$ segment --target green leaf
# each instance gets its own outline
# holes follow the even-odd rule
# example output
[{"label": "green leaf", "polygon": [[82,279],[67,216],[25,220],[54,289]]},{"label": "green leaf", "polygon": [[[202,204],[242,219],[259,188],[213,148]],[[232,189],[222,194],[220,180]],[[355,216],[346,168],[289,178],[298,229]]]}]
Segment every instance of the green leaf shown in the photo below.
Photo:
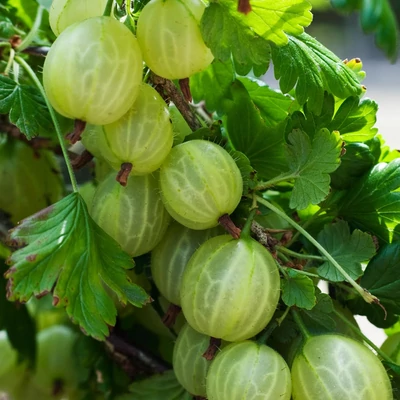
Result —
[{"label": "green leaf", "polygon": [[327,128],[331,130],[338,130],[346,142],[364,142],[373,138],[377,134],[378,130],[372,127],[376,124],[376,114],[378,110],[378,106],[377,103],[369,99],[364,99],[360,101],[358,97],[350,97],[343,102],[334,117],[332,121]]},{"label": "green leaf", "polygon": [[247,90],[254,104],[258,109],[266,126],[274,126],[286,119],[289,113],[295,111],[296,107],[296,101],[287,95],[283,95],[281,92],[273,90],[261,81],[248,78],[239,78],[239,81],[242,82],[244,86]]},{"label": "green leaf", "polygon": [[230,154],[235,161],[241,173],[243,181],[243,194],[247,194],[249,190],[255,187],[256,183],[256,172],[251,165],[249,160],[246,155],[241,152],[237,151],[231,151]]},{"label": "green leaf", "polygon": [[46,133],[53,130],[53,127],[49,112],[43,98],[37,89],[27,85],[20,84],[5,76],[0,75],[0,114],[9,114],[10,122],[16,125],[20,130],[29,139],[42,133]]},{"label": "green leaf", "polygon": [[0,260],[0,330],[6,330],[11,344],[18,352],[20,358],[28,360],[34,366],[36,354],[36,331],[35,322],[29,313],[25,305],[17,304],[7,301],[6,294],[6,279],[3,277],[6,267],[3,260]]},{"label": "green leaf", "polygon": [[[8,38],[15,34],[15,31],[14,26],[12,22],[8,17],[4,15],[0,15],[0,37],[4,38]],[[0,12],[3,12],[3,8],[0,4]]]},{"label": "green leaf", "polygon": [[192,396],[179,384],[173,371],[171,370],[162,374],[153,376],[145,380],[134,382],[130,387],[130,391],[133,395],[123,397],[124,400],[191,400]]},{"label": "green leaf", "polygon": [[289,93],[296,85],[295,96],[300,105],[304,105],[308,100],[308,106],[311,111],[319,115],[322,108],[324,96],[324,90],[342,99],[352,96],[358,96],[362,91],[361,86],[355,73],[349,68],[335,55],[315,39],[304,33],[296,37],[289,35],[289,41],[287,45],[283,47],[272,47],[272,55],[275,71],[275,77],[279,80],[280,87],[283,93]]},{"label": "green leaf", "polygon": [[284,129],[280,124],[275,127],[267,127],[264,123],[259,110],[252,101],[247,91],[241,82],[235,81],[231,86],[231,91],[232,101],[230,101],[229,108],[226,104],[227,114],[227,122],[226,127],[229,140],[234,149],[243,153],[247,156],[250,161],[251,165],[257,172],[259,176],[268,179],[278,175],[287,169],[287,162],[284,150]]},{"label": "green leaf", "polygon": [[[204,41],[211,50],[216,58],[224,62],[228,60],[232,57],[235,65],[236,72],[241,75],[245,75],[249,73],[253,67],[254,75],[259,76],[263,74],[268,70],[270,59],[270,44],[263,38],[249,28],[245,29],[240,25],[240,21],[226,11],[223,5],[213,2],[206,8],[201,21],[201,29]],[[236,11],[235,13],[240,19],[242,15]]]},{"label": "green leaf", "polygon": [[372,233],[385,242],[390,242],[394,238],[399,238],[398,226],[400,222],[400,176],[399,172],[400,164],[400,159],[395,159],[388,164],[381,163],[377,165],[366,175],[358,180],[341,198],[336,205],[338,209],[334,210],[335,214],[342,217],[351,223],[355,227],[363,231]]},{"label": "green leaf", "polygon": [[[323,230],[319,233],[317,240],[332,256],[354,280],[358,279],[363,273],[361,263],[369,260],[376,253],[376,248],[370,235],[357,229],[350,233],[350,229],[346,221],[339,221],[337,223],[325,226]],[[345,280],[345,278],[334,266],[330,261],[325,261],[318,269],[318,274],[325,279],[336,282]]]},{"label": "green leaf", "polygon": [[349,188],[359,180],[361,176],[368,172],[372,168],[375,163],[375,159],[369,147],[363,143],[350,143],[345,146],[346,153],[341,158],[341,163],[338,169],[331,174],[331,184],[332,188],[341,190]]},{"label": "green leaf", "polygon": [[222,114],[223,108],[223,102],[224,98],[229,96],[229,90],[232,83],[235,79],[235,74],[233,68],[232,61],[228,60],[225,62],[216,60],[204,71],[193,75],[190,79],[190,89],[195,102],[205,101],[207,110],[211,112],[216,111]]},{"label": "green leaf", "polygon": [[336,322],[330,314],[332,313],[334,308],[333,305],[332,300],[329,295],[321,293],[316,294],[316,305],[310,310],[302,309],[302,316],[307,327],[309,329],[312,331],[317,331],[321,329],[321,327],[329,331],[334,331],[336,326]]},{"label": "green leaf", "polygon": [[291,130],[296,128],[300,128],[310,135],[311,137],[322,128],[326,128],[331,131],[338,131],[346,142],[365,142],[372,139],[377,133],[377,129],[372,127],[376,124],[376,115],[378,108],[377,104],[373,101],[366,99],[360,101],[358,97],[350,97],[343,102],[335,113],[335,101],[333,96],[325,93],[321,111],[318,116],[310,110],[308,101],[303,108],[303,112],[298,111],[293,113],[291,117],[291,124],[286,128]]},{"label": "green leaf", "polygon": [[340,156],[342,145],[342,141],[338,132],[334,132],[330,133],[327,129],[321,129],[311,142],[309,135],[301,131],[295,130],[289,134],[287,150],[290,170],[290,178],[295,179],[295,182],[290,202],[290,207],[294,209],[304,209],[310,204],[319,204],[329,194],[330,178],[329,174],[336,170],[340,164]]},{"label": "green leaf", "polygon": [[10,299],[26,302],[33,296],[41,296],[49,292],[53,292],[54,302],[57,306],[65,306],[68,314],[87,334],[101,340],[108,335],[108,326],[115,326],[117,310],[109,291],[113,291],[124,305],[128,302],[139,307],[150,301],[149,297],[142,288],[132,283],[126,273],[126,269],[134,268],[132,259],[120,249],[119,245],[96,224],[89,215],[84,201],[78,193],[72,193],[57,203],[26,219],[11,232],[10,238],[13,244],[18,246],[27,245],[12,254],[9,261],[12,266],[6,274],[9,281]]},{"label": "green leaf", "polygon": [[378,297],[382,305],[391,311],[400,314],[400,242],[394,242],[396,243],[387,244],[382,247],[378,253],[369,263],[361,280],[360,284],[374,295]]},{"label": "green leaf", "polygon": [[316,302],[315,291],[315,287],[313,282],[311,278],[300,273],[293,269],[288,268],[286,275],[281,284],[282,288],[282,299],[287,306],[295,306],[309,310],[311,310],[315,306]]}]

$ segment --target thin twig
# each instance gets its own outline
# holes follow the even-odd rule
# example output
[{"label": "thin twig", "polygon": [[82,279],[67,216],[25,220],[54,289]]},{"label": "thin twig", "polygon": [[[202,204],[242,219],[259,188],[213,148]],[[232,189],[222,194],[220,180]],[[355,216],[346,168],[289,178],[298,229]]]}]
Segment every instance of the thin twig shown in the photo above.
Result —
[{"label": "thin twig", "polygon": [[134,366],[138,365],[143,369],[152,374],[165,372],[170,368],[150,354],[143,350],[138,348],[132,344],[127,342],[123,339],[113,332],[107,339],[107,343],[112,346],[112,350],[117,353],[126,357],[131,363]]},{"label": "thin twig", "polygon": [[180,112],[193,132],[201,128],[201,124],[198,119],[196,115],[193,111],[181,92],[177,88],[172,81],[166,79],[154,74],[153,73],[151,79],[155,85],[162,86],[168,96],[173,102]]}]

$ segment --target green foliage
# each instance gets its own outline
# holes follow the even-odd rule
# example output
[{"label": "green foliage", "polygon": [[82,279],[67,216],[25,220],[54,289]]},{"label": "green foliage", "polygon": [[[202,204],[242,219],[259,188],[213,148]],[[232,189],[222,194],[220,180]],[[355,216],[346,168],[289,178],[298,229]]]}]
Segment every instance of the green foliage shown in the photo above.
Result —
[{"label": "green foliage", "polygon": [[287,150],[288,154],[290,172],[289,177],[296,180],[295,182],[290,202],[290,208],[304,209],[310,204],[318,204],[328,195],[330,180],[329,174],[338,168],[340,161],[339,160],[342,144],[338,131],[330,133],[327,129],[323,129],[316,134],[312,142],[306,133],[296,130],[289,134]]},{"label": "green foliage", "polygon": [[[318,238],[319,243],[328,251],[353,279],[359,278],[363,273],[361,263],[369,260],[374,255],[376,250],[372,239],[370,235],[357,229],[350,233],[350,229],[347,222],[343,221],[330,225],[326,225],[324,229],[319,233]],[[333,266],[331,262],[327,261],[318,267],[318,272],[321,277],[334,282],[345,280],[344,276]]]},{"label": "green foliage", "polygon": [[[240,250],[241,240],[258,247],[275,273],[276,283],[268,290],[272,273],[254,280],[254,288],[276,298],[267,324],[265,307],[245,307],[248,300],[261,302],[255,291],[225,290],[229,285],[246,285],[248,275],[226,275],[228,267],[250,265],[255,253],[238,253],[225,269],[221,246],[212,247],[207,241],[190,260],[204,281],[202,288],[185,273],[185,283],[195,301],[186,300],[180,319],[194,320],[207,333],[213,335],[228,314],[227,329],[235,322],[235,337],[276,344],[276,349],[290,360],[302,342],[300,333],[314,335],[355,329],[338,317],[336,299],[354,314],[366,315],[377,327],[392,327],[400,314],[400,197],[399,153],[387,146],[376,128],[378,104],[365,96],[363,63],[358,58],[343,61],[304,31],[312,20],[309,1],[299,0],[211,0],[193,27],[193,33],[199,28],[215,59],[197,36],[198,41],[210,60],[188,81],[195,104],[184,101],[186,80],[169,81],[167,76],[155,77],[150,65],[138,63],[138,77],[157,90],[166,104],[174,103],[174,120],[186,120],[183,135],[176,134],[175,147],[167,157],[186,147],[185,162],[177,160],[171,176],[155,173],[152,194],[161,194],[160,208],[200,233],[200,222],[194,217],[215,210],[212,224],[223,223],[234,238],[223,236]],[[93,221],[77,187],[89,187],[93,192],[101,180],[99,165],[109,172],[108,160],[97,160],[96,183],[77,181],[67,156],[66,163],[71,182],[64,199],[26,219],[9,232],[11,218],[0,209],[0,259],[8,259],[9,271],[0,264],[0,299],[0,330],[5,329],[22,359],[35,360],[35,319],[38,331],[42,330],[44,308],[20,304],[47,294],[63,317],[53,323],[66,323],[66,315],[87,335],[80,334],[75,351],[79,355],[81,385],[76,392],[77,399],[188,400],[193,397],[179,384],[174,374],[172,353],[179,325],[169,329],[160,322],[165,308],[151,264],[153,252],[133,259],[120,248],[130,227],[136,227],[127,251],[144,241],[144,230],[155,225],[154,210],[142,195],[146,208],[139,207],[132,214],[131,195],[111,177],[125,207],[116,208],[107,190],[95,196],[105,216],[116,215],[108,222],[121,233],[116,242]],[[35,157],[43,150],[61,152],[53,145],[56,132],[63,155],[69,154],[63,136],[74,122],[61,117],[45,102],[48,97],[40,84],[44,58],[31,55],[54,41],[47,22],[51,0],[0,0],[0,123],[1,135],[28,142]],[[397,28],[388,0],[331,0],[332,5],[346,11],[360,10],[363,29],[376,34],[377,42],[391,59],[396,56]],[[149,0],[130,2],[118,0],[111,15],[128,26],[127,36],[136,31],[136,22]],[[81,72],[88,56],[70,57],[78,50],[70,44],[56,72],[64,75],[71,61],[81,63],[77,71],[83,85],[72,84],[76,94],[71,99],[91,97],[80,88],[92,85],[92,75]],[[15,158],[0,178],[0,182],[11,182],[28,203],[35,204],[34,193],[15,178],[23,162]],[[130,89],[108,87],[107,96],[101,80],[96,82],[104,101],[115,105]],[[280,91],[266,85],[260,77],[268,70],[271,60]],[[117,62],[108,56],[114,47],[106,52],[108,77],[118,77]],[[219,194],[238,199],[230,208],[232,221],[227,216]],[[386,359],[393,385],[397,387],[399,367]],[[160,49],[171,55],[176,49],[166,49],[177,41],[168,39],[169,30]],[[22,52],[17,43],[9,43],[11,35],[19,35],[29,51]],[[170,276],[164,277],[179,296],[184,292]],[[166,243],[186,243],[171,230]],[[237,176],[236,195],[228,188],[234,170]],[[30,178],[41,174],[36,167],[19,173]],[[322,280],[328,283],[330,295],[321,293],[317,283]],[[134,183],[138,178],[121,172],[117,179]],[[225,165],[210,153],[210,147],[224,154]],[[260,317],[259,326],[247,336],[240,336]],[[144,131],[148,131],[154,112],[143,118]],[[127,150],[122,145],[120,159],[112,166],[118,170]],[[69,103],[67,90],[59,90],[60,101]],[[194,140],[202,139],[202,148],[194,153]],[[120,52],[125,70],[132,71],[126,57]],[[103,145],[112,152],[112,134]],[[175,263],[176,259],[164,260],[158,260],[161,266]],[[156,16],[149,26],[163,28]],[[163,107],[163,115],[168,122],[170,107]],[[313,0],[311,4],[326,6],[328,1]],[[137,309],[153,300],[157,301],[142,310]],[[203,165],[206,173],[200,178],[198,172]],[[237,316],[242,308],[247,321]],[[219,268],[205,271],[213,262]],[[183,201],[180,207],[174,203],[179,196]],[[7,148],[0,162],[6,164]],[[172,56],[171,66],[181,62]],[[165,172],[168,162],[164,162],[160,170]],[[139,222],[146,212],[146,223]],[[29,380],[31,369],[23,377]],[[131,375],[136,380],[129,386]]]},{"label": "green foliage", "polygon": [[42,296],[52,291],[55,305],[66,307],[67,314],[82,327],[88,335],[101,339],[108,335],[108,325],[115,326],[116,316],[116,307],[104,285],[116,294],[121,302],[125,304],[129,302],[137,306],[145,304],[150,299],[143,289],[131,283],[125,271],[133,267],[130,257],[122,251],[115,241],[97,226],[88,214],[85,203],[78,193],[74,193],[46,209],[24,220],[11,234],[11,240],[14,245],[25,247],[13,253],[9,260],[11,267],[5,275],[10,280],[9,299],[27,302],[33,296]]},{"label": "green foliage", "polygon": [[[46,134],[52,130],[52,124],[48,110],[42,97],[36,88],[24,84],[20,84],[5,76],[0,76],[0,113],[9,114],[10,122],[16,125],[29,139],[40,134]],[[37,116],[31,119],[32,114]]]},{"label": "green foliage", "polygon": [[337,203],[337,209],[336,214],[342,217],[351,223],[351,225],[363,231],[372,233],[385,242],[390,242],[395,239],[398,240],[398,226],[400,222],[398,203],[400,199],[400,194],[398,190],[400,186],[400,176],[398,172],[400,163],[400,159],[396,159],[387,164],[381,163],[377,165],[366,175],[355,183],[343,196]]},{"label": "green foliage", "polygon": [[308,101],[308,105],[309,109],[319,115],[321,111],[324,97],[324,91],[331,93],[337,97],[344,99],[350,96],[355,96],[361,94],[361,86],[355,73],[349,68],[335,55],[315,39],[305,33],[298,36],[289,36],[289,41],[287,45],[282,47],[272,47],[272,56],[275,72],[275,78],[279,80],[280,88],[283,93],[289,93],[295,86],[295,96],[297,101],[302,105]]},{"label": "green foliage", "polygon": [[287,306],[295,306],[309,310],[310,310],[314,307],[316,303],[315,290],[314,284],[311,278],[300,273],[293,269],[288,269],[285,278],[282,282],[282,299]]}]

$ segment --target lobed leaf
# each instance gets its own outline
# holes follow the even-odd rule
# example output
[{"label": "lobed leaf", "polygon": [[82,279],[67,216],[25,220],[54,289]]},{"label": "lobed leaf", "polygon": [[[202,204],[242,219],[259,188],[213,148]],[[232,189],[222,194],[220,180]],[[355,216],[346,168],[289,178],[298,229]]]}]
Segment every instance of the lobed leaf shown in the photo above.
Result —
[{"label": "lobed leaf", "polygon": [[287,276],[282,281],[282,299],[284,303],[288,306],[295,306],[309,310],[310,310],[314,307],[316,303],[315,288],[314,284],[311,278],[300,273],[293,269],[288,268],[287,271]]},{"label": "lobed leaf", "polygon": [[18,246],[27,245],[12,254],[8,261],[12,266],[5,275],[9,279],[8,296],[11,300],[27,301],[33,296],[40,297],[52,291],[55,305],[66,307],[67,314],[89,335],[101,340],[108,336],[108,326],[115,325],[117,310],[109,291],[113,291],[123,304],[129,303],[140,307],[151,300],[142,288],[132,283],[126,273],[126,269],[134,268],[132,259],[120,249],[119,245],[98,226],[90,217],[83,199],[78,193],[72,193],[57,203],[26,219],[12,231],[10,237],[13,244]]},{"label": "lobed leaf", "polygon": [[[340,221],[334,224],[326,225],[319,234],[317,240],[332,256],[354,280],[358,279],[363,273],[361,263],[369,260],[376,253],[376,248],[370,235],[357,229],[350,233],[349,224],[345,221]],[[335,282],[346,280],[345,278],[330,261],[325,261],[318,269],[318,274],[325,279]]]},{"label": "lobed leaf", "polygon": [[324,91],[331,93],[337,97],[343,99],[361,94],[362,89],[356,74],[349,68],[334,54],[315,39],[305,33],[298,36],[289,36],[289,41],[287,45],[283,47],[272,47],[272,57],[274,65],[276,79],[279,80],[280,87],[283,93],[287,93],[295,87],[295,96],[297,101],[302,105],[308,101],[308,106],[311,111],[318,115],[320,114],[322,108],[324,97]]},{"label": "lobed leaf", "polygon": [[20,84],[5,76],[0,75],[0,114],[9,114],[10,122],[16,125],[20,130],[29,139],[42,133],[52,132],[53,127],[50,115],[43,98],[37,89],[27,85]]},{"label": "lobed leaf", "polygon": [[336,170],[340,164],[340,156],[342,145],[342,141],[338,132],[334,132],[330,133],[327,129],[321,129],[311,142],[309,135],[299,130],[295,130],[289,134],[287,150],[291,176],[295,181],[290,202],[290,207],[294,209],[304,209],[310,204],[319,204],[329,194],[330,184],[330,178],[329,174]]},{"label": "lobed leaf", "polygon": [[[228,60],[232,57],[234,62],[236,72],[241,75],[246,75],[253,69],[256,76],[260,76],[268,70],[270,59],[270,44],[263,38],[250,29],[242,29],[238,20],[229,14],[221,4],[212,2],[206,9],[201,20],[201,29],[204,41],[211,50],[216,58],[224,62]],[[238,17],[243,15],[237,12]]]},{"label": "lobed leaf", "polygon": [[400,176],[399,172],[400,164],[400,159],[396,159],[387,164],[383,163],[378,164],[366,175],[355,183],[340,199],[336,205],[338,209],[334,212],[348,221],[355,227],[363,231],[372,233],[385,242],[390,242],[394,239],[399,238],[400,210]]}]

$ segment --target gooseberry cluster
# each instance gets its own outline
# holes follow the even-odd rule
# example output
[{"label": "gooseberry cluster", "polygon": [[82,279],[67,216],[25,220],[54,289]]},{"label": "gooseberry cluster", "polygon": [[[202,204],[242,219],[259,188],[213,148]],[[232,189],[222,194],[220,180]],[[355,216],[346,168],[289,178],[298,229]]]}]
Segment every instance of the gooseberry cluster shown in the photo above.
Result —
[{"label": "gooseberry cluster", "polygon": [[[182,310],[184,321],[173,350],[173,367],[178,381],[192,395],[213,400],[253,400],[392,399],[390,381],[380,361],[361,343],[339,334],[330,334],[307,337],[300,346],[290,368],[287,362],[277,351],[253,338],[262,332],[274,316],[280,297],[280,275],[275,261],[269,250],[244,231],[240,238],[224,234],[219,226],[220,219],[234,212],[241,200],[243,189],[242,175],[233,157],[221,145],[202,139],[190,139],[187,126],[178,128],[176,109],[168,105],[154,87],[143,79],[145,68],[166,79],[185,79],[207,68],[213,60],[213,55],[203,41],[199,25],[205,6],[201,0],[151,0],[143,9],[137,22],[136,37],[124,23],[112,17],[102,15],[107,2],[103,0],[54,0],[50,15],[51,26],[57,37],[47,56],[43,70],[44,88],[51,104],[61,115],[87,124],[81,140],[85,148],[110,170],[99,182],[93,194],[87,197],[89,212],[96,223],[132,257],[151,253],[151,277],[163,297]],[[55,387],[39,368],[32,379],[36,388]],[[65,387],[77,385],[73,368],[63,366],[71,376],[65,376]],[[44,330],[39,338],[39,364],[43,354],[46,334]],[[58,371],[50,356],[42,370]],[[8,364],[0,365],[0,376],[8,380]],[[210,343],[217,343],[216,358],[209,357]],[[8,363],[15,364],[15,355],[10,347]],[[54,335],[70,335],[60,329],[52,328]],[[69,340],[63,349],[72,349]],[[17,384],[8,390],[17,393]]]}]

